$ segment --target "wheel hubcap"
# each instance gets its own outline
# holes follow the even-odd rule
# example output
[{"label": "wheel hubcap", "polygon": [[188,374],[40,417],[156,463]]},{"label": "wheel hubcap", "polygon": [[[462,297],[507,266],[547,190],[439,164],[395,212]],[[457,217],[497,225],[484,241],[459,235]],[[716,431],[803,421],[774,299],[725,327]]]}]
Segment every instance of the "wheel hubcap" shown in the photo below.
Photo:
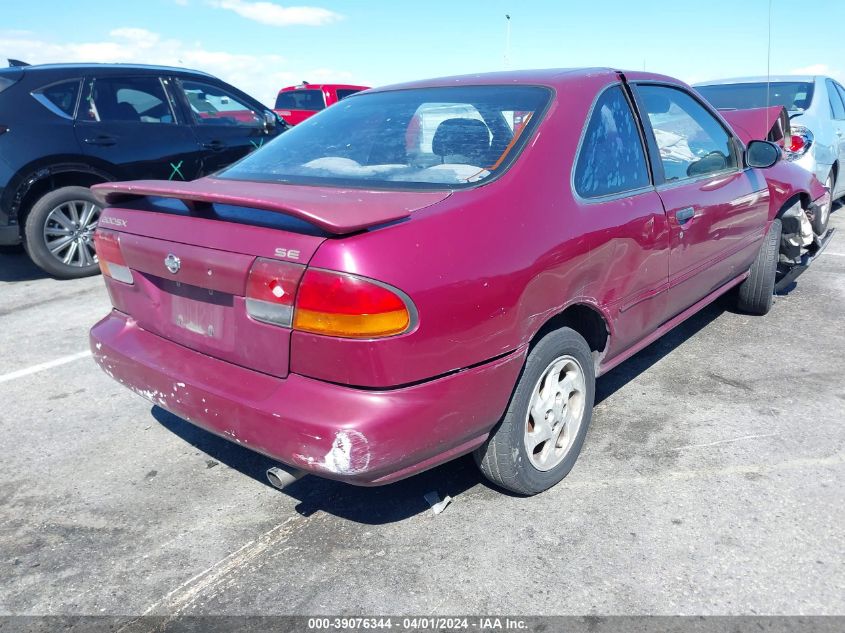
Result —
[{"label": "wheel hubcap", "polygon": [[524,437],[525,447],[531,464],[540,471],[548,471],[558,465],[568,454],[578,434],[584,417],[586,384],[583,370],[577,360],[570,356],[561,356],[552,362],[543,373],[534,388],[527,413]]},{"label": "wheel hubcap", "polygon": [[43,232],[45,244],[54,258],[66,265],[76,267],[89,267],[98,263],[93,241],[93,235],[102,209],[95,204],[85,200],[73,200],[61,204],[50,211],[45,222]]}]

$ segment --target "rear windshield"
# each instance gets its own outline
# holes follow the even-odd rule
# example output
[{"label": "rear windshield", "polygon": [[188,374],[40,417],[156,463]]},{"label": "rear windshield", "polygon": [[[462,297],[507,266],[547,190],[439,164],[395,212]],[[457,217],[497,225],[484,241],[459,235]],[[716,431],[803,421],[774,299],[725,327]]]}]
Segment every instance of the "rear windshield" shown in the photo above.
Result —
[{"label": "rear windshield", "polygon": [[353,185],[383,188],[434,188],[470,186],[482,182],[503,171],[517,156],[549,100],[550,89],[533,86],[473,86],[414,89],[354,95],[295,127],[218,175],[222,178],[322,185]]},{"label": "rear windshield", "polygon": [[760,108],[770,106],[783,106],[789,111],[802,111],[808,109],[811,103],[813,94],[813,82],[773,82],[769,84],[761,82],[759,83],[742,83],[717,85],[697,86],[696,90],[718,109],[743,109]]},{"label": "rear windshield", "polygon": [[275,109],[286,109],[301,110],[318,111],[325,108],[325,103],[322,91],[317,89],[305,89],[303,90],[297,90],[280,92],[277,96],[275,105]]}]

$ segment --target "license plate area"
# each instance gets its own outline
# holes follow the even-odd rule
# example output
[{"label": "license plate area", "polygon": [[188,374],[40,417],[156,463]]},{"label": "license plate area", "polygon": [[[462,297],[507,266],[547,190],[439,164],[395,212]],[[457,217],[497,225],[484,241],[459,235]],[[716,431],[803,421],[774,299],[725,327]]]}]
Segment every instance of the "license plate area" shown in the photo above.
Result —
[{"label": "license plate area", "polygon": [[147,277],[155,289],[159,309],[160,321],[151,325],[167,338],[204,352],[215,355],[233,351],[236,330],[234,296],[231,294],[153,276]]}]

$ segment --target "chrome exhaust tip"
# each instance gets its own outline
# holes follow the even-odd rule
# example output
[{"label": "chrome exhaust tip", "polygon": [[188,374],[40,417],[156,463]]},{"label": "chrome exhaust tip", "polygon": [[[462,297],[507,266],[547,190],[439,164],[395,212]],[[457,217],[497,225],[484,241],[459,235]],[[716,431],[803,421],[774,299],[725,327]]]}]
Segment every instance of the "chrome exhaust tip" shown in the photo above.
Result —
[{"label": "chrome exhaust tip", "polygon": [[266,476],[269,483],[277,489],[283,490],[306,475],[305,471],[295,469],[284,466],[276,466],[269,468],[266,472]]}]

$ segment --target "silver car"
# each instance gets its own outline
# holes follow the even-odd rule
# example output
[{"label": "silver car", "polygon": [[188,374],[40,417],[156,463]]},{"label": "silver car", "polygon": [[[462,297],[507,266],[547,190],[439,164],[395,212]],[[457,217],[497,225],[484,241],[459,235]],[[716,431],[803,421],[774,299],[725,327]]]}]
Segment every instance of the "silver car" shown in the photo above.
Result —
[{"label": "silver car", "polygon": [[[820,76],[785,75],[781,76],[722,79],[695,84],[695,88],[717,109],[744,109],[783,105],[788,111],[792,136],[785,141],[786,158],[811,171],[831,192],[833,200],[845,195],[845,176],[840,169],[845,163],[845,88],[830,77]],[[812,223],[815,233],[820,234],[826,230],[830,208],[829,204]]]}]

